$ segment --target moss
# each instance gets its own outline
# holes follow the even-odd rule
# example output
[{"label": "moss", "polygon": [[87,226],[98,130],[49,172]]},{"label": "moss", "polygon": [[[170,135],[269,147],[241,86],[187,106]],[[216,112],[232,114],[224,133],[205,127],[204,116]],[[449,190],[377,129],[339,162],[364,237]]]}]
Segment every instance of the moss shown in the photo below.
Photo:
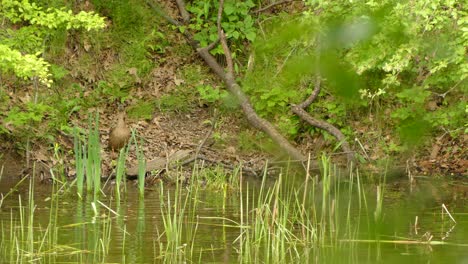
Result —
[{"label": "moss", "polygon": [[158,105],[161,111],[168,112],[172,111],[175,112],[188,112],[189,108],[188,100],[185,94],[169,94],[169,95],[165,95],[161,97],[158,101]]},{"label": "moss", "polygon": [[147,101],[141,100],[129,108],[127,112],[130,118],[139,119],[151,120],[152,119],[155,108],[156,102],[154,101]]}]

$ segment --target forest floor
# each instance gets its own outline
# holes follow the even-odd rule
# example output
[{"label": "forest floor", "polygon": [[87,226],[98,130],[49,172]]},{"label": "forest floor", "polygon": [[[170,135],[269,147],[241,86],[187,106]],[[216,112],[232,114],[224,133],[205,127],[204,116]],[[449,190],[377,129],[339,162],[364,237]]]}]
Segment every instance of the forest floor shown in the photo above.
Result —
[{"label": "forest floor", "polygon": [[[220,115],[215,122],[219,125],[213,130],[210,120],[214,120],[209,108],[198,108],[186,113],[156,113],[152,121],[128,120],[128,126],[135,130],[137,134],[143,141],[143,150],[147,160],[159,158],[165,158],[180,150],[191,150],[193,154],[201,146],[200,155],[206,160],[206,166],[222,166],[230,168],[240,165],[261,175],[262,170],[267,160],[271,163],[287,161],[283,155],[265,152],[260,144],[253,148],[246,150],[239,149],[239,134],[246,131],[251,134],[257,133],[246,125],[245,120],[237,115]],[[424,149],[411,157],[392,157],[392,164],[398,164],[399,171],[406,170],[414,176],[419,175],[465,175],[468,167],[466,148],[466,138],[461,141],[454,140],[447,136],[435,141],[431,148]],[[39,165],[36,169],[47,174],[50,168],[60,164],[65,166],[65,172],[70,177],[75,176],[74,157],[70,155],[73,148],[73,139],[69,136],[60,135],[55,139],[69,155],[65,155],[60,158],[54,155],[50,146],[36,143],[31,150],[30,164],[37,161]],[[109,131],[115,122],[114,113],[118,110],[112,106],[106,109],[100,109],[100,129],[102,150],[101,154],[103,162],[103,176],[111,175],[115,163],[116,155],[107,148]],[[11,143],[2,142],[0,162],[4,175],[16,175],[25,173],[24,168],[28,167],[25,155],[18,155]],[[363,171],[380,172],[384,169],[377,167],[376,162],[371,161],[360,165]],[[131,167],[137,165],[137,159],[134,146],[130,151],[126,166]],[[73,121],[87,131],[87,115],[75,117]],[[304,151],[308,151],[307,144],[297,146]],[[216,140],[212,137],[216,133],[224,140]],[[319,148],[312,157],[318,159]],[[336,158],[335,162],[340,163],[342,159]],[[316,142],[323,142],[319,139],[311,139]],[[374,157],[378,159],[385,159],[388,157]]]}]

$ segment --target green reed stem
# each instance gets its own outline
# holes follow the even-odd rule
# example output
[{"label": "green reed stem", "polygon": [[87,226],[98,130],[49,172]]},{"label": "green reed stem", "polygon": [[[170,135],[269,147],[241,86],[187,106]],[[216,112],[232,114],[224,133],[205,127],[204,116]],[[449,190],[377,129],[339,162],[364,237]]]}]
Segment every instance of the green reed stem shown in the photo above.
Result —
[{"label": "green reed stem", "polygon": [[[99,131],[99,113],[96,113],[94,116],[90,115],[88,123],[88,139],[86,161],[86,179],[87,191],[90,192],[94,190],[95,199],[97,199],[97,196],[101,189],[101,151]],[[84,152],[86,152],[86,144],[85,148]]]},{"label": "green reed stem", "polygon": [[[126,158],[128,153],[128,149],[129,148],[125,147],[121,149],[120,150],[119,155],[116,167],[116,182],[115,180],[116,186],[116,193],[119,200],[120,198],[121,184],[123,183],[124,179],[123,180],[125,173],[125,166]],[[124,184],[124,188],[125,188],[125,184]]]},{"label": "green reed stem", "polygon": [[76,170],[77,188],[79,196],[82,197],[84,180],[85,168],[85,159],[86,161],[85,153],[83,153],[83,147],[84,147],[80,138],[78,129],[75,127],[73,131],[74,131],[74,146],[75,162]]},{"label": "green reed stem", "polygon": [[137,178],[138,182],[138,188],[140,196],[141,197],[145,196],[144,195],[145,180],[146,172],[146,160],[143,152],[142,143],[141,141],[139,145],[138,142],[136,135],[135,130],[132,130],[132,141],[134,142],[135,146],[138,163],[138,174]]}]

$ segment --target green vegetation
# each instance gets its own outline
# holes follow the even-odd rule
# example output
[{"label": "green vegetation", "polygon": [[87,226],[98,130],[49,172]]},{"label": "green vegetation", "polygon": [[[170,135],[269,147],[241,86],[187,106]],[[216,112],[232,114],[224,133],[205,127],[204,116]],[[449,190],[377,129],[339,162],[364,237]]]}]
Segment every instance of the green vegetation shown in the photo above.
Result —
[{"label": "green vegetation", "polygon": [[[140,140],[139,144],[138,141],[134,129],[132,132],[132,141],[134,142],[135,148],[137,153],[136,154],[138,162],[138,173],[137,177],[139,194],[140,194],[140,198],[144,196],[145,187],[146,169],[146,161],[142,148],[143,144]],[[127,151],[128,153],[128,148]]]},{"label": "green vegetation", "polygon": [[[255,20],[250,11],[256,6],[252,0],[245,1],[226,1],[224,7],[223,12],[224,16],[221,25],[232,45],[233,57],[245,53],[243,42],[247,41],[252,42],[255,40],[257,30],[254,26]],[[195,40],[199,41],[201,46],[205,47],[216,41],[218,37],[216,24],[219,5],[218,1],[211,0],[209,1],[193,1],[186,9],[194,15],[188,28],[192,30],[196,31]],[[224,54],[220,44],[210,52],[214,54]]]},{"label": "green vegetation", "polygon": [[[87,137],[82,138],[77,128],[74,129],[74,146],[77,192],[80,199],[83,195],[83,184],[86,176],[86,189],[88,193],[94,190],[94,200],[98,199],[101,188],[101,179],[102,181],[101,166],[102,166],[100,136],[98,128],[99,126],[99,115],[89,116],[89,129],[87,133]],[[146,170],[146,161],[142,149],[142,142],[138,143],[136,132],[132,130],[132,134],[130,142],[120,150],[115,168],[115,188],[117,200],[120,200],[122,188],[126,193],[126,162],[132,143],[135,147],[136,154],[138,161],[138,187],[140,195],[143,197],[144,193]]]},{"label": "green vegetation", "polygon": [[[37,77],[39,81],[50,88],[51,83],[50,74],[48,70],[49,65],[44,59],[39,57],[44,51],[44,47],[43,42],[51,30],[65,29],[67,30],[84,28],[88,30],[95,29],[100,29],[104,27],[104,19],[95,14],[87,12],[81,12],[75,15],[71,11],[67,11],[55,8],[50,8],[44,11],[44,8],[28,1],[4,0],[2,3],[1,15],[13,24],[26,22],[30,25],[22,27],[18,30],[9,30],[0,38],[0,54],[2,58],[0,62],[0,68],[5,71],[11,71],[17,76],[25,79],[30,78]],[[20,51],[25,51],[32,54],[22,55]]]},{"label": "green vegetation", "polygon": [[[158,101],[158,106],[160,111],[165,112],[182,112],[180,113],[188,112],[190,108],[190,105],[186,103],[191,101],[189,99],[189,95],[184,94],[186,93],[182,93],[176,92],[178,93],[163,95]],[[180,92],[180,89],[176,90]]]},{"label": "green vegetation", "polygon": [[128,116],[135,119],[139,119],[152,120],[155,109],[156,102],[150,101],[145,101],[141,100],[136,104],[128,109]]},{"label": "green vegetation", "polygon": [[[59,215],[64,209],[60,203],[61,195],[59,191],[69,194],[70,188],[62,186],[58,186],[54,184],[51,195],[48,201],[50,213],[46,218],[46,225],[42,226],[38,222],[37,211],[37,205],[35,199],[34,180],[31,177],[28,191],[29,195],[25,200],[21,195],[18,198],[19,210],[18,214],[11,212],[9,221],[6,223],[2,217],[0,252],[2,252],[0,259],[3,262],[15,262],[38,261],[46,263],[54,262],[58,259],[72,259],[78,262],[102,262],[109,247],[109,242],[111,226],[111,219],[101,219],[98,224],[89,226],[89,230],[91,235],[90,244],[93,254],[89,254],[90,250],[80,250],[73,245],[63,244],[59,241],[60,232],[66,231],[67,232],[71,231],[71,227],[63,226],[59,226],[61,216]],[[82,242],[87,240],[83,233],[76,233],[78,239]],[[76,225],[85,225],[87,224],[79,221]],[[78,221],[82,213],[77,214]]]},{"label": "green vegetation", "polygon": [[[32,78],[34,96],[28,95],[19,102],[6,97],[0,99],[2,112],[7,122],[0,124],[0,131],[23,141],[29,129],[37,127],[40,121],[48,123],[49,127],[41,127],[38,135],[49,138],[58,129],[71,134],[70,117],[81,109],[99,106],[105,103],[122,102],[132,98],[131,90],[141,83],[158,62],[153,59],[163,52],[169,44],[164,34],[153,29],[158,22],[148,9],[131,1],[108,2],[92,1],[96,12],[112,18],[112,25],[97,33],[89,29],[101,29],[105,26],[103,17],[90,12],[74,12],[62,8],[66,5],[64,1],[37,1],[31,4],[27,1],[7,1],[2,4],[2,14],[7,20],[5,25],[10,30],[0,37],[0,49],[6,59],[1,62],[2,72],[2,84],[0,90],[0,96],[13,85],[28,86],[30,82],[17,80],[10,74],[9,69],[13,69],[12,73],[19,77]],[[22,56],[21,61],[14,59],[13,55],[20,52],[34,54]],[[66,8],[79,10],[84,5],[79,5],[72,7],[67,5]],[[42,89],[40,81],[52,89]],[[87,33],[79,32],[80,28],[88,29]],[[77,56],[72,59],[68,58],[72,52]],[[29,58],[37,58],[37,63]],[[31,15],[36,17],[30,22]],[[20,93],[14,96],[24,96]],[[27,21],[30,25],[24,26]],[[148,119],[148,114],[143,115]]]},{"label": "green vegetation", "polygon": [[[66,100],[60,95],[49,96],[49,88],[56,89],[52,80],[59,82],[68,72],[63,66],[52,64],[46,61],[49,43],[64,45],[64,41],[55,43],[57,39],[62,39],[66,31],[85,29],[89,31],[95,29],[101,29],[105,26],[103,18],[91,12],[80,12],[75,14],[71,11],[53,6],[46,8],[40,2],[18,1],[9,0],[2,2],[1,16],[6,18],[2,26],[7,28],[0,36],[0,50],[2,75],[1,92],[6,92],[9,85],[24,86],[32,83],[33,87],[31,94],[27,93],[23,95],[18,91],[16,96],[23,97],[22,100],[1,98],[2,114],[6,122],[0,125],[1,133],[13,134],[20,138],[26,134],[32,129],[37,129],[41,122],[45,120],[49,123],[50,129],[42,127],[36,135],[40,137],[48,138],[53,130],[60,129],[66,132],[72,132],[65,122],[70,114],[78,110],[80,100]],[[31,81],[24,81],[13,78],[11,73],[22,79]]]}]

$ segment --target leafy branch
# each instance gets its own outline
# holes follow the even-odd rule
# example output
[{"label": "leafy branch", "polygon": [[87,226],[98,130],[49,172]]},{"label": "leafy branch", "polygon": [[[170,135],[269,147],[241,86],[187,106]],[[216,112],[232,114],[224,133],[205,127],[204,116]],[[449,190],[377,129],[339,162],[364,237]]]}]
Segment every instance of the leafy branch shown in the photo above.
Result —
[{"label": "leafy branch", "polygon": [[22,55],[19,51],[11,49],[8,46],[0,44],[0,69],[7,71],[11,71],[17,76],[21,78],[25,79],[37,76],[42,83],[49,87],[53,81],[48,78],[52,75],[48,71],[49,63],[44,60],[43,58],[39,58],[35,55],[28,54]]},{"label": "leafy branch", "polygon": [[82,11],[75,15],[73,14],[71,10],[62,10],[49,8],[45,11],[34,3],[30,3],[26,0],[21,1],[9,0],[2,0],[3,10],[2,14],[12,22],[15,23],[22,21],[27,21],[33,25],[45,27],[51,29],[55,29],[64,25],[67,30],[73,28],[77,29],[80,28],[86,28],[88,31],[92,29],[101,29],[105,27],[104,18],[92,12],[86,12]]},{"label": "leafy branch", "polygon": [[[34,28],[34,31],[43,31],[49,29],[56,29],[62,27],[66,29],[75,29],[84,28],[88,30],[97,29],[101,29],[105,27],[104,18],[91,12],[86,12],[82,11],[75,15],[71,10],[67,10],[49,8],[45,11],[35,3],[31,3],[26,0],[21,1],[9,0],[3,0],[0,13],[12,23],[18,23],[26,20],[30,25],[21,28]],[[7,38],[0,40],[0,68],[6,72],[11,71],[17,76],[25,79],[27,78],[38,77],[39,81],[49,88],[53,80],[50,79],[49,64],[44,59],[37,57],[43,52],[40,51],[35,54],[22,54],[21,49],[21,44]]]}]

